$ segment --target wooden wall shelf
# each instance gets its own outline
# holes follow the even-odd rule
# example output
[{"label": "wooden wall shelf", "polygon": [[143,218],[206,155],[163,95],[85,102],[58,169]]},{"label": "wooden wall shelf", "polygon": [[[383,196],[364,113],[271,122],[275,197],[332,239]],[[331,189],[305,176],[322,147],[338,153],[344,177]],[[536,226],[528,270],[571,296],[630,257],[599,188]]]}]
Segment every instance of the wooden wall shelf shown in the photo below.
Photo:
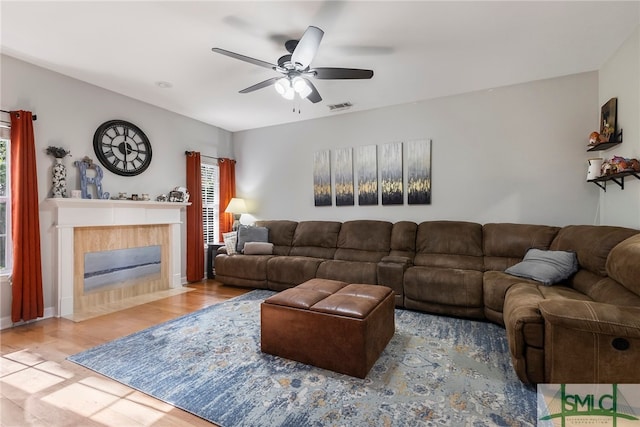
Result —
[{"label": "wooden wall shelf", "polygon": [[608,181],[612,181],[618,185],[624,191],[624,178],[628,176],[633,176],[639,180],[640,180],[640,172],[630,171],[626,171],[620,173],[598,177],[587,182],[592,182],[598,186],[606,192],[606,184]]}]

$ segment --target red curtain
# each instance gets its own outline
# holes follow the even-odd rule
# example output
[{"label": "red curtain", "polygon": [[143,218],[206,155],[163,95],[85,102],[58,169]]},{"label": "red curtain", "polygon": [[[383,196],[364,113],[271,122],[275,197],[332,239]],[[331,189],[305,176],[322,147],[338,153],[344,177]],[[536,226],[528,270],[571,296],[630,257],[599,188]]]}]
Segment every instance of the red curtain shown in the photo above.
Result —
[{"label": "red curtain", "polygon": [[10,113],[11,121],[11,171],[11,203],[13,254],[12,289],[12,309],[11,314],[12,322],[17,322],[21,320],[28,321],[44,315],[44,306],[42,280],[39,211],[35,146],[32,113],[27,111],[15,111]]},{"label": "red curtain", "polygon": [[199,152],[186,152],[186,185],[190,195],[189,202],[191,203],[186,210],[186,223],[187,234],[186,257],[187,269],[186,267],[187,281],[192,282],[203,280],[204,274],[204,238],[202,212],[202,192],[201,169],[201,156]]},{"label": "red curtain", "polygon": [[218,160],[220,180],[219,185],[220,194],[219,217],[220,224],[219,225],[220,232],[219,241],[223,242],[222,233],[231,232],[232,230],[234,220],[233,214],[224,212],[230,200],[236,196],[235,169],[235,160],[227,158],[220,158]]}]

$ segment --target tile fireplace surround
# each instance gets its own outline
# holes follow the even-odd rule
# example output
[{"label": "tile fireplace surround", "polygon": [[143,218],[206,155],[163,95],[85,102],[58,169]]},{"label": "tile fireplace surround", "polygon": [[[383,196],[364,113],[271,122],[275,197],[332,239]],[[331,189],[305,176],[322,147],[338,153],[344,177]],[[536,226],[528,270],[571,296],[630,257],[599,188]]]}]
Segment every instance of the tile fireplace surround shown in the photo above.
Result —
[{"label": "tile fireplace surround", "polygon": [[[135,236],[151,226],[158,229],[169,238],[163,238],[163,270],[167,288],[181,288],[181,211],[190,203],[117,200],[81,199],[61,198],[50,198],[46,201],[55,207],[55,218],[57,257],[57,262],[58,316],[63,317],[73,316],[74,312],[74,285],[84,273],[84,266],[77,261],[82,254],[77,254],[78,236],[87,235],[86,231],[95,226],[103,234],[109,235],[109,228],[121,234],[124,227],[131,231],[124,234]],[[113,249],[96,247],[95,242],[91,241],[92,250]],[[127,247],[128,243],[123,243],[123,247]]]}]

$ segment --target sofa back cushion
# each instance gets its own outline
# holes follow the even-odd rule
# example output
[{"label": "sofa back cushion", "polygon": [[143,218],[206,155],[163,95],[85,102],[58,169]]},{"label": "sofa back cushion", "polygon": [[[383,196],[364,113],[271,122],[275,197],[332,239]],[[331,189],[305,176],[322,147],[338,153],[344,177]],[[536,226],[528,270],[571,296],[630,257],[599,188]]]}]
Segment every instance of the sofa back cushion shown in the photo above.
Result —
[{"label": "sofa back cushion", "polygon": [[406,221],[401,221],[394,224],[393,225],[391,233],[390,251],[389,255],[407,257],[411,260],[413,260],[415,256],[416,246],[416,234],[418,225],[414,222]]},{"label": "sofa back cushion", "polygon": [[620,243],[613,248],[609,254],[606,264],[606,269],[609,277],[616,281],[636,295],[640,296],[640,234],[636,234]]},{"label": "sofa back cushion", "polygon": [[463,269],[483,271],[482,232],[482,225],[476,223],[455,221],[429,221],[418,224],[416,239],[416,255],[414,261],[415,265],[422,266]]},{"label": "sofa back cushion", "polygon": [[640,232],[640,230],[636,230],[628,228],[611,226],[579,225],[571,225],[562,228],[555,237],[550,247],[551,250],[557,250],[572,251],[576,252],[580,268],[585,269],[599,276],[607,276],[606,265],[607,258],[611,250],[618,244],[624,240]]},{"label": "sofa back cushion", "polygon": [[365,220],[356,220],[342,223],[338,237],[337,249],[333,258],[337,260],[354,261],[377,262],[390,253],[391,232],[393,224],[385,221]]},{"label": "sofa back cushion", "polygon": [[483,226],[483,248],[485,269],[488,271],[492,270],[503,271],[521,261],[528,250],[532,248],[547,250],[560,229],[559,227],[539,225],[504,223],[490,223]]},{"label": "sofa back cushion", "polygon": [[336,249],[338,236],[341,226],[341,222],[325,221],[303,221],[298,223],[295,231],[290,255],[295,256],[304,256],[328,259],[333,259]]},{"label": "sofa back cushion", "polygon": [[298,223],[293,221],[283,220],[270,220],[266,221],[257,221],[256,226],[269,228],[269,242],[273,243],[273,254],[278,255],[288,255],[292,246],[294,234]]}]

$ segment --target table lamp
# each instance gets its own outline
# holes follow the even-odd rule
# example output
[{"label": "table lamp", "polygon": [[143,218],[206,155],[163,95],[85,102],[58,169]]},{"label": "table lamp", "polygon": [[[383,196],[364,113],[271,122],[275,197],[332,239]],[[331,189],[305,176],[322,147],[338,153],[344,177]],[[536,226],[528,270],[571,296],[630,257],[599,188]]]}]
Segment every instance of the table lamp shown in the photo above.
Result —
[{"label": "table lamp", "polygon": [[242,214],[247,213],[247,208],[244,199],[240,198],[232,198],[226,208],[224,213],[232,213],[234,220],[232,228],[233,231],[237,231],[240,225],[240,218]]}]

